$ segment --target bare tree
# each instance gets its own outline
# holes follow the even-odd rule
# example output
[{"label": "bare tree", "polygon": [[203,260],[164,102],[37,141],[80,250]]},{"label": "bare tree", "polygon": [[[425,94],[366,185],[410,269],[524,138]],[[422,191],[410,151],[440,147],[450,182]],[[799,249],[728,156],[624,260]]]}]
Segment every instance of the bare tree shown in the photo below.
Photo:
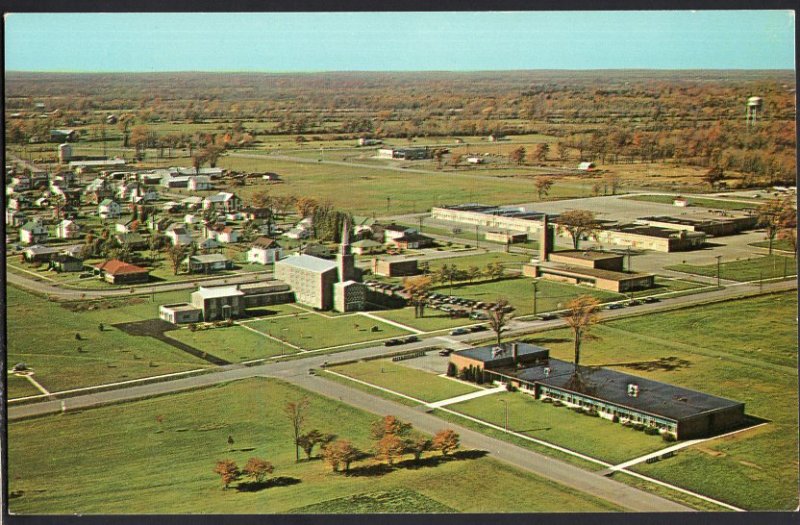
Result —
[{"label": "bare tree", "polygon": [[424,311],[427,304],[427,293],[430,289],[433,279],[429,276],[422,275],[420,276],[410,277],[403,280],[403,287],[405,292],[409,294],[411,303],[415,308],[415,318],[420,317],[424,317]]},{"label": "bare tree", "polygon": [[566,231],[572,239],[574,249],[578,249],[580,238],[587,236],[595,236],[599,230],[599,224],[593,212],[586,210],[568,210],[560,215],[558,219],[558,229],[561,231]]},{"label": "bare tree", "polygon": [[599,301],[594,297],[587,295],[583,295],[573,299],[566,304],[567,312],[564,317],[565,323],[573,330],[574,340],[574,362],[577,371],[580,359],[580,351],[582,339],[587,333],[592,325],[598,322]]},{"label": "bare tree", "polygon": [[167,248],[166,253],[167,260],[169,261],[174,274],[177,275],[180,267],[180,265],[186,254],[186,249],[180,244],[174,244],[176,245]]},{"label": "bare tree", "polygon": [[287,402],[284,408],[284,412],[288,419],[292,428],[296,450],[296,461],[299,462],[300,458],[300,438],[305,420],[307,411],[310,405],[310,403],[307,397],[304,397],[299,400]]},{"label": "bare tree", "polygon": [[513,316],[510,312],[511,310],[510,305],[507,299],[501,298],[496,300],[496,305],[489,315],[489,325],[496,335],[496,342],[500,346],[502,334],[506,329]]},{"label": "bare tree", "polygon": [[554,179],[551,177],[545,176],[541,176],[536,178],[535,186],[536,186],[538,196],[540,200],[548,194],[554,183]]},{"label": "bare tree", "polygon": [[759,225],[765,228],[769,242],[768,254],[772,254],[773,242],[779,231],[786,229],[787,230],[796,229],[796,212],[793,206],[793,202],[791,197],[787,197],[782,199],[778,198],[771,199],[767,201],[759,208],[758,219]]}]

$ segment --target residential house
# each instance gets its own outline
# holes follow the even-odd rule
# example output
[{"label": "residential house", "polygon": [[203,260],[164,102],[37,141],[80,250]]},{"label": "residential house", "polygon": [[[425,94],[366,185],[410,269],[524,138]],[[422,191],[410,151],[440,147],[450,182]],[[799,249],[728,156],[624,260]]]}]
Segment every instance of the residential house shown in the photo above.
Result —
[{"label": "residential house", "polygon": [[19,237],[21,242],[29,245],[46,242],[48,235],[47,229],[43,225],[41,222],[34,220],[26,223],[19,229]]},{"label": "residential house", "polygon": [[352,243],[352,252],[358,255],[372,254],[382,250],[383,245],[380,243],[371,239],[361,239],[363,240],[356,241]]},{"label": "residential house", "polygon": [[384,242],[388,243],[393,240],[404,236],[410,234],[417,233],[417,230],[413,228],[392,223],[388,225],[384,226]]},{"label": "residential house", "polygon": [[581,162],[578,167],[579,170],[584,171],[591,171],[595,169],[596,167],[595,163],[591,162]]},{"label": "residential house", "polygon": [[187,184],[187,189],[194,191],[203,191],[212,190],[214,187],[209,176],[199,175],[195,177],[190,177]]},{"label": "residential house", "polygon": [[56,228],[56,237],[63,239],[71,239],[79,237],[81,228],[74,220],[65,219],[58,224]]},{"label": "residential house", "polygon": [[192,243],[192,237],[188,231],[183,225],[177,224],[171,224],[166,231],[165,236],[169,238],[173,245],[188,245]]},{"label": "residential house", "polygon": [[108,219],[115,218],[119,217],[121,213],[121,209],[120,205],[116,202],[110,199],[105,199],[98,204],[98,216],[103,219]]},{"label": "residential house", "polygon": [[187,209],[191,210],[200,208],[202,204],[203,200],[200,196],[191,196],[183,199],[179,202]]},{"label": "residential house", "polygon": [[228,226],[212,228],[207,231],[208,238],[212,238],[221,243],[234,243],[239,241],[239,232]]},{"label": "residential house", "polygon": [[28,262],[48,262],[56,255],[61,252],[61,248],[44,246],[38,244],[25,248],[22,253],[24,259]]},{"label": "residential house", "polygon": [[273,239],[266,237],[259,237],[254,241],[252,246],[247,253],[247,261],[250,262],[260,264],[271,264],[280,259],[282,251],[281,246]]},{"label": "residential house", "polygon": [[233,267],[233,263],[229,258],[222,254],[207,254],[203,255],[195,255],[188,257],[183,261],[190,273],[212,273],[218,271],[230,269]]},{"label": "residential house", "polygon": [[244,218],[248,220],[267,219],[271,217],[272,213],[270,209],[266,207],[246,207],[241,209],[241,213],[243,214]]},{"label": "residential house", "polygon": [[107,261],[93,265],[95,275],[96,275],[112,284],[121,284],[125,285],[129,284],[146,283],[149,279],[149,273],[147,269],[115,259],[112,259]]},{"label": "residential house", "polygon": [[123,222],[117,222],[115,225],[115,231],[119,233],[129,233],[133,231],[133,227],[136,226],[138,227],[138,220],[131,219]]},{"label": "residential house", "polygon": [[219,192],[219,193],[206,197],[203,201],[203,209],[211,209],[219,211],[230,212],[237,211],[241,206],[241,199],[232,193],[226,192]]},{"label": "residential house", "polygon": [[331,251],[328,247],[318,243],[309,243],[299,248],[296,253],[303,255],[307,255],[319,258],[326,259],[333,257]]},{"label": "residential house", "polygon": [[201,252],[206,253],[210,252],[210,251],[219,249],[222,246],[219,242],[212,238],[206,238],[198,244],[198,248]]},{"label": "residential house", "polygon": [[60,272],[79,272],[83,270],[83,260],[79,258],[66,254],[61,253],[52,257],[50,261],[50,269]]},{"label": "residential house", "polygon": [[5,221],[6,225],[13,227],[20,226],[26,222],[27,222],[27,218],[25,214],[14,209],[7,208],[5,212]]},{"label": "residential house", "polygon": [[80,135],[78,131],[71,129],[54,129],[50,130],[49,137],[49,142],[74,142],[78,140]]},{"label": "residential house", "polygon": [[136,250],[147,248],[148,244],[148,239],[139,233],[132,232],[130,233],[119,233],[114,236],[115,240],[119,246],[127,246],[131,249]]},{"label": "residential house", "polygon": [[400,237],[396,237],[390,240],[389,243],[403,249],[419,249],[429,247],[434,245],[434,239],[424,235],[415,232],[406,234]]}]

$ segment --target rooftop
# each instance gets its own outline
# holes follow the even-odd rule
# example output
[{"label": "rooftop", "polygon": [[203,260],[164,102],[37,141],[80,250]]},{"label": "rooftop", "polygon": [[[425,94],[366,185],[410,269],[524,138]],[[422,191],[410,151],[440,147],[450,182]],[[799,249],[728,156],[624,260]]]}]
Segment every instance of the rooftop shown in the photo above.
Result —
[{"label": "rooftop", "polygon": [[601,269],[582,267],[576,267],[567,265],[557,266],[541,265],[540,270],[547,273],[561,275],[565,274],[570,276],[575,275],[593,277],[615,281],[622,281],[628,279],[643,277],[648,276],[653,274],[649,274],[634,272],[621,272]]},{"label": "rooftop", "polygon": [[676,238],[682,234],[689,236],[699,235],[695,232],[683,232],[672,229],[653,226],[646,226],[635,224],[624,224],[618,226],[609,228],[609,230],[639,235],[663,238]]},{"label": "rooftop", "polygon": [[[496,352],[497,345],[488,345],[469,349],[456,352],[456,354],[483,362],[485,365],[489,366],[493,363],[497,363],[512,357],[512,347],[510,343],[504,343],[500,348],[500,352]],[[519,357],[528,356],[534,356],[542,358],[546,358],[549,354],[549,349],[527,343],[518,343],[517,351]]]},{"label": "rooftop", "polygon": [[231,286],[207,287],[200,287],[191,295],[198,294],[204,299],[218,298],[236,296],[242,296],[245,294],[235,285],[229,285]]},{"label": "rooftop", "polygon": [[143,273],[148,273],[147,269],[115,259],[93,265],[97,270],[104,270],[107,274],[114,275],[134,274]]},{"label": "rooftop", "polygon": [[321,273],[336,269],[337,265],[336,262],[308,255],[303,254],[301,255],[294,255],[276,262],[275,265],[284,265],[309,270],[315,272]]},{"label": "rooftop", "polygon": [[190,257],[191,261],[203,264],[208,264],[220,262],[225,262],[229,261],[229,258],[222,254],[206,254],[204,255],[195,255]]},{"label": "rooftop", "polygon": [[589,261],[608,260],[614,260],[623,258],[623,255],[595,250],[560,250],[551,252],[551,256],[553,255],[566,257]]}]

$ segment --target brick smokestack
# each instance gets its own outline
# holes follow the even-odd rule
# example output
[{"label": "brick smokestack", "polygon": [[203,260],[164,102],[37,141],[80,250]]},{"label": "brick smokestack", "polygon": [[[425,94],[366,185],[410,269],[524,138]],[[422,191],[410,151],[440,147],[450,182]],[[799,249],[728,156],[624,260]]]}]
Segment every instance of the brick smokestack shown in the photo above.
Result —
[{"label": "brick smokestack", "polygon": [[514,342],[511,346],[513,363],[516,365],[518,362],[518,343]]},{"label": "brick smokestack", "polygon": [[549,260],[549,254],[552,248],[551,244],[552,242],[552,237],[550,233],[550,226],[548,220],[547,214],[543,214],[542,219],[542,224],[539,243],[539,258],[540,262],[545,262]]}]

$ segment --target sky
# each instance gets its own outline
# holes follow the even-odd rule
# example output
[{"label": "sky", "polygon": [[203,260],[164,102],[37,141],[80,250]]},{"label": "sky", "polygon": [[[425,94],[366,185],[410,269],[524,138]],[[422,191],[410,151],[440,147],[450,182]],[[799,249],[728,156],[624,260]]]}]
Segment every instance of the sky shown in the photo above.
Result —
[{"label": "sky", "polygon": [[272,13],[47,14],[43,13],[10,14],[5,17],[6,71],[100,71],[104,72],[233,71],[292,72],[315,71],[455,71],[549,69],[795,69],[795,17],[793,11],[753,11],[442,12]]}]

